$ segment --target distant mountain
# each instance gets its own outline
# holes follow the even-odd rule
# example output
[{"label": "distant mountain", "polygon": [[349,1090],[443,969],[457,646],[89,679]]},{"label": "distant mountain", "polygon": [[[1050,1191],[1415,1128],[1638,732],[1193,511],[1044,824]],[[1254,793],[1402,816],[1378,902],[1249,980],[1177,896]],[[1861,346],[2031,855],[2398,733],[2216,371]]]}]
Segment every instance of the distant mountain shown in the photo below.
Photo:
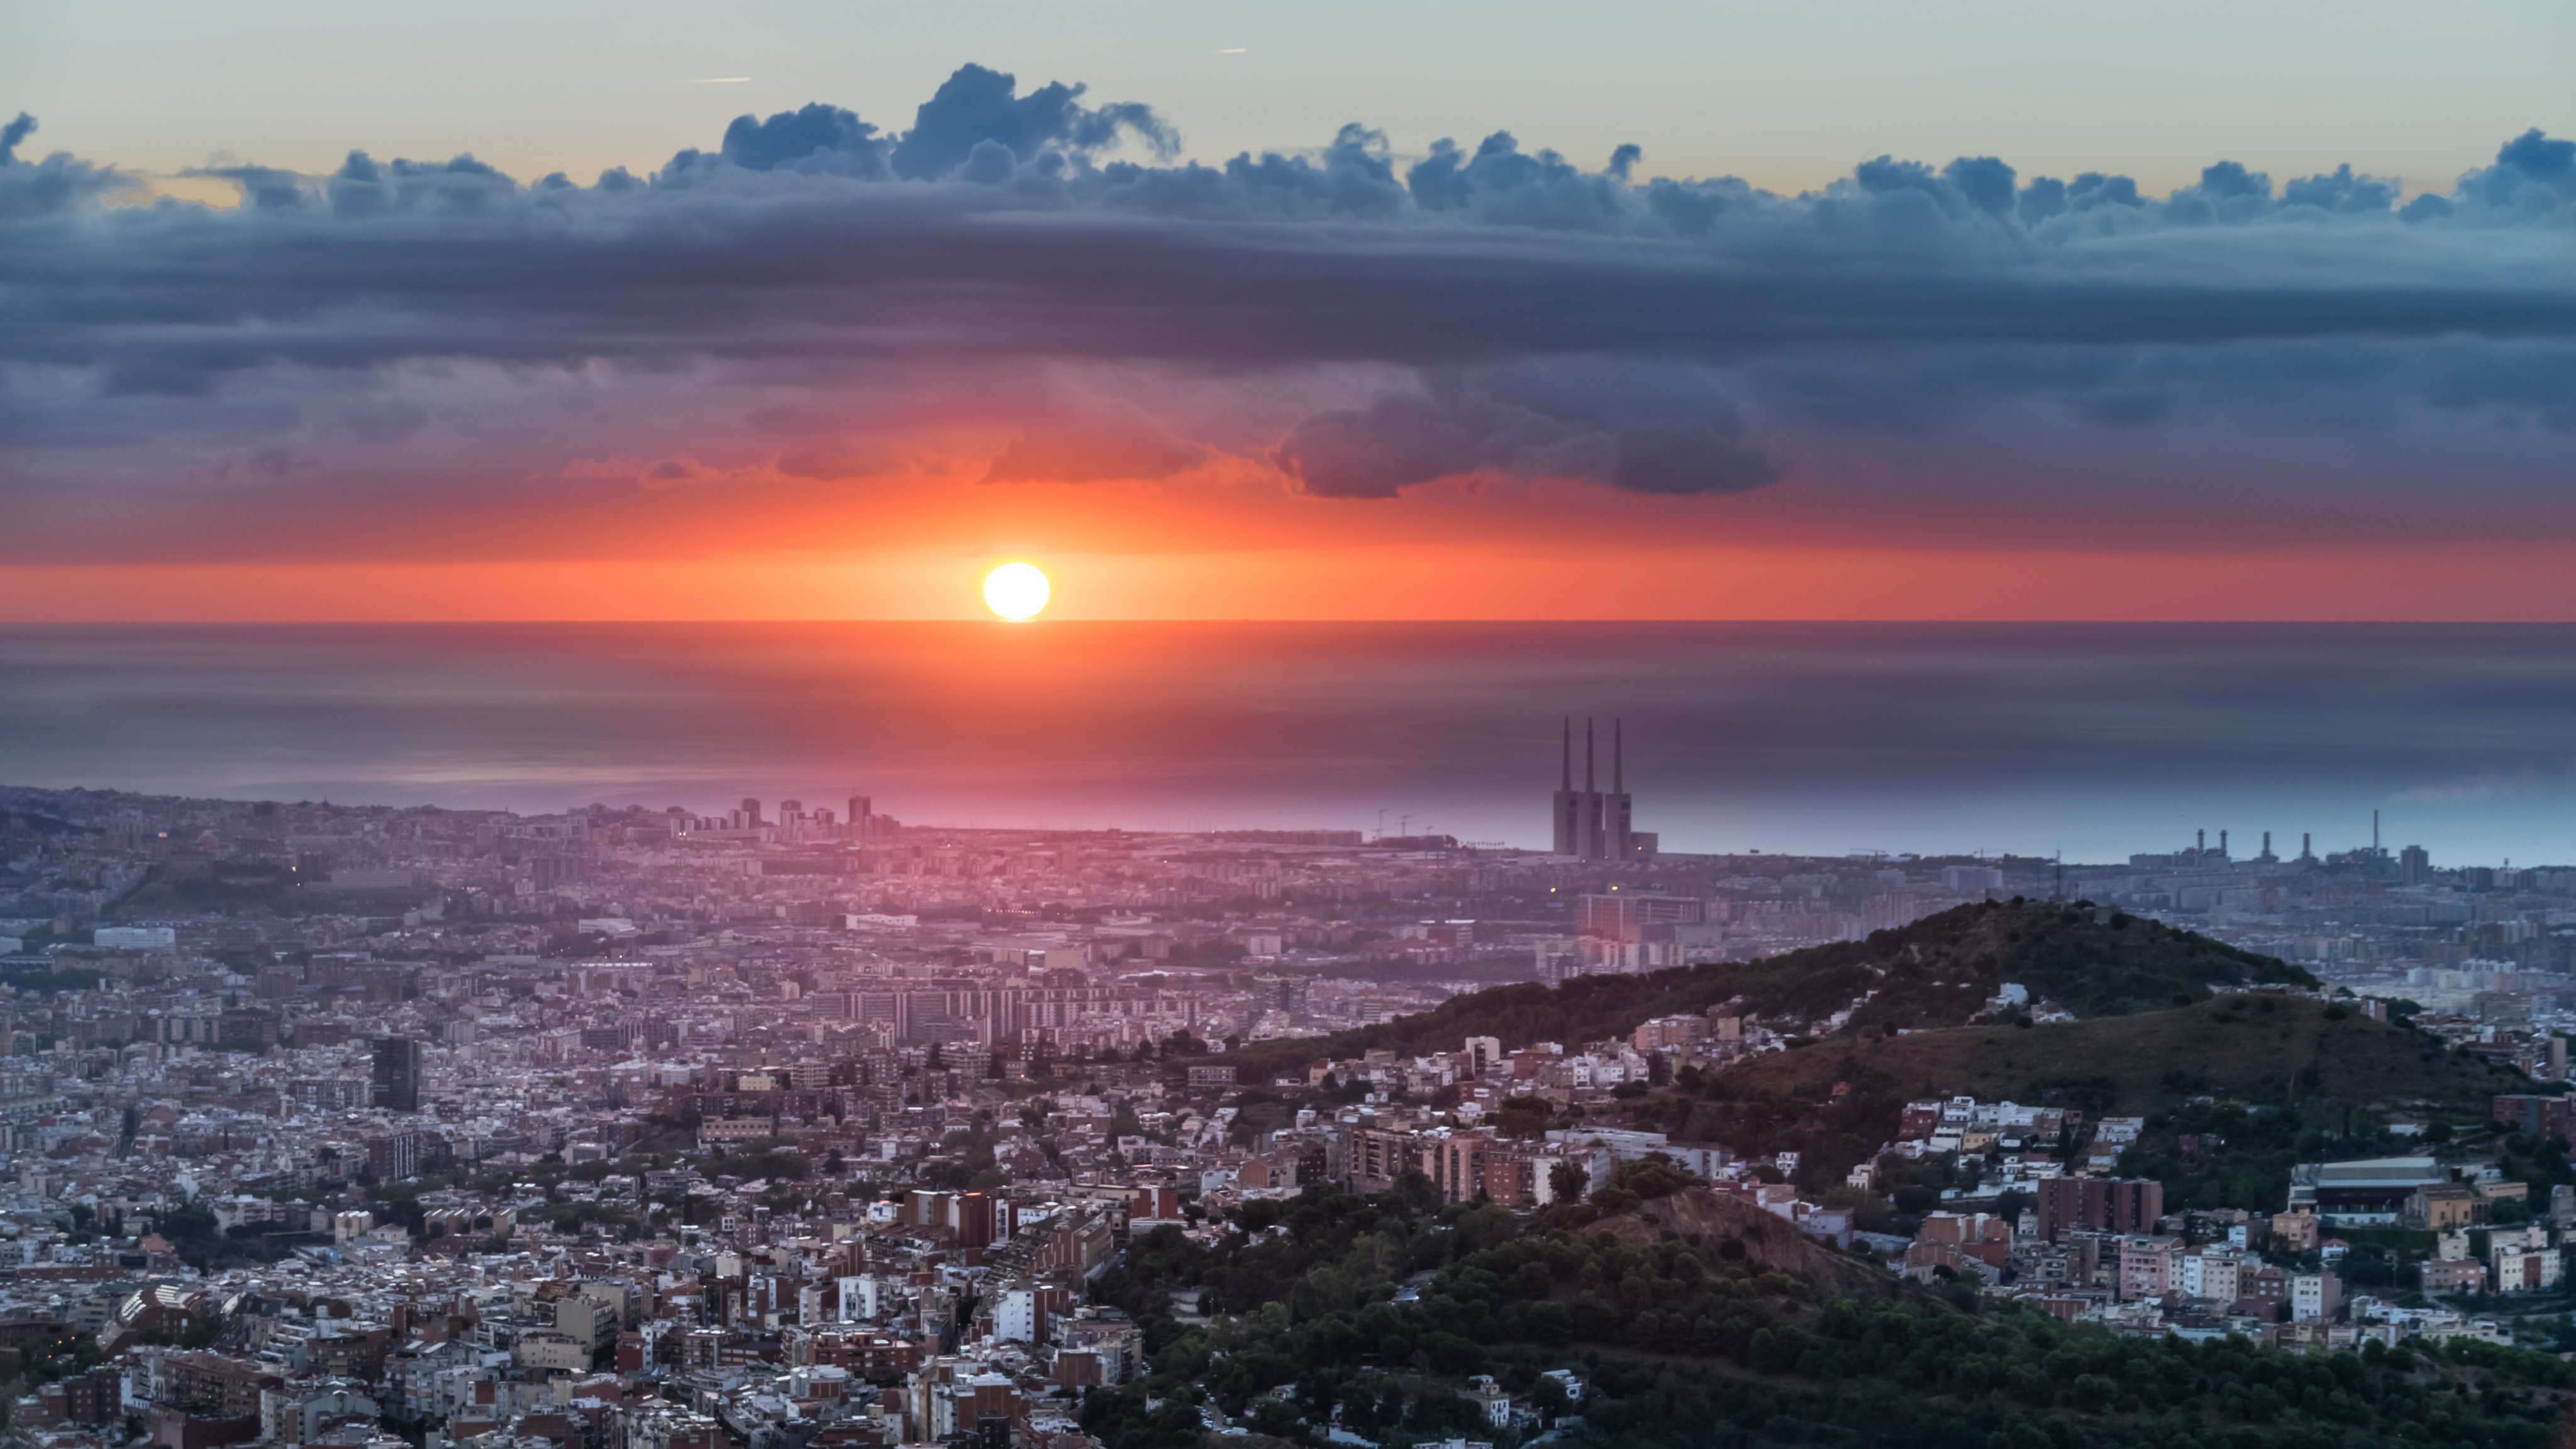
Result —
[{"label": "distant mountain", "polygon": [[1455,1050],[1467,1036],[1497,1036],[1508,1050],[1546,1039],[1572,1044],[1623,1034],[1654,1016],[1701,1013],[1726,1001],[1767,1023],[1807,1028],[1853,1007],[1844,1029],[1852,1033],[1965,1025],[2009,982],[2085,1018],[2166,1009],[2208,998],[2213,987],[2268,983],[2313,986],[2316,978],[2285,962],[2150,920],[2096,907],[2012,901],[1964,905],[1858,941],[1819,946],[1751,962],[1684,967],[1637,976],[1580,976],[1555,989],[1528,983],[1462,995],[1429,1012],[1324,1038],[1256,1043],[1238,1056],[1247,1082],[1324,1056],[1349,1057],[1374,1048],[1410,1054]]}]

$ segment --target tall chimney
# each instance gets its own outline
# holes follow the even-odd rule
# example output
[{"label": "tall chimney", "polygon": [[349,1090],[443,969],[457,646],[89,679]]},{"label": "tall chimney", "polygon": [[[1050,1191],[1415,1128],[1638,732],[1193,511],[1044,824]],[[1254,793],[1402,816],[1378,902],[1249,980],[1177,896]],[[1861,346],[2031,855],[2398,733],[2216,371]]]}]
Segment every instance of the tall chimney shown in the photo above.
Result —
[{"label": "tall chimney", "polygon": [[1587,765],[1585,791],[1591,793],[1597,790],[1594,768],[1595,754],[1593,721],[1587,717]]},{"label": "tall chimney", "polygon": [[1622,721],[1614,716],[1614,767],[1613,792],[1624,792],[1623,775],[1623,748]]},{"label": "tall chimney", "polygon": [[1564,718],[1563,753],[1563,763],[1561,785],[1562,790],[1571,791],[1571,748],[1570,715]]}]

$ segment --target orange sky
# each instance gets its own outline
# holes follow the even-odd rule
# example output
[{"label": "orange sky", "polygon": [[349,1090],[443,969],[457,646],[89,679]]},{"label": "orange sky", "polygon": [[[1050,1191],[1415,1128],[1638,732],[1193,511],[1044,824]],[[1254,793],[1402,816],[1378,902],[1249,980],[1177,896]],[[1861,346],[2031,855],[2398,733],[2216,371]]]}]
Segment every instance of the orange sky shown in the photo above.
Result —
[{"label": "orange sky", "polygon": [[[633,481],[637,459],[457,495],[384,494],[327,480],[238,516],[229,498],[176,499],[128,524],[124,559],[0,564],[0,618],[30,621],[861,619],[982,618],[981,575],[1002,559],[1032,560],[1055,582],[1049,617],[1081,619],[1441,619],[2576,620],[2576,543],[2545,536],[2504,543],[2456,509],[2443,521],[2461,536],[2405,529],[2359,502],[2314,519],[2263,501],[2171,492],[2131,506],[2025,507],[2009,493],[1938,503],[1939,486],[1844,478],[1710,498],[1638,497],[1579,482],[1454,481],[1389,500],[1310,499],[1261,466],[1222,454],[1208,465],[1160,483],[980,484],[981,459],[958,458],[942,476],[830,481],[784,477],[767,467],[707,468],[699,480],[646,488]],[[2212,533],[2248,539],[2237,549],[2211,547]]]},{"label": "orange sky", "polygon": [[705,558],[338,564],[15,565],[0,569],[8,616],[22,621],[982,618],[981,575],[1004,557],[1025,557],[1048,571],[1056,589],[1047,617],[1079,619],[1598,619],[2576,620],[2576,560],[2565,545],[2276,550],[2240,554],[1769,547],[1616,548],[1471,544],[1207,551],[993,551],[924,545],[899,550],[730,554]]}]

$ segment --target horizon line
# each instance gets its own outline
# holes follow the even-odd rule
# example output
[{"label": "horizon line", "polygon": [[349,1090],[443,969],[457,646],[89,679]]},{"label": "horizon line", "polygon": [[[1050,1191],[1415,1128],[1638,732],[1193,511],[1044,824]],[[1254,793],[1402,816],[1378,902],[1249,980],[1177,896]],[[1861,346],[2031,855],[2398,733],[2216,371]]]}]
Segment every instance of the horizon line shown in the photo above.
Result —
[{"label": "horizon line", "polygon": [[87,628],[271,628],[402,627],[894,625],[969,625],[1014,630],[1095,625],[1342,625],[1365,626],[1554,625],[1585,626],[1676,625],[2000,625],[2115,627],[2424,627],[2447,628],[2576,626],[2576,612],[2565,616],[2449,617],[2154,616],[2142,617],[1997,615],[1918,616],[1865,615],[1445,616],[1361,617],[1345,616],[1117,616],[1015,620],[969,616],[661,616],[367,617],[323,618],[276,616],[225,618],[0,618],[0,629]]}]

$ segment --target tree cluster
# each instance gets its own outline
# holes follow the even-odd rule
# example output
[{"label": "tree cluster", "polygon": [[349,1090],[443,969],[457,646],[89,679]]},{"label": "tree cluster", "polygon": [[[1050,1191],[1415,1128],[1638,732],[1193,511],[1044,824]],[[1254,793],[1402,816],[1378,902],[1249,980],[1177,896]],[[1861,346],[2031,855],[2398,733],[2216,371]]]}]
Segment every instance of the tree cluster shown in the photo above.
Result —
[{"label": "tree cluster", "polygon": [[[2262,1446],[2544,1445],[2567,1408],[2576,1370],[2553,1356],[2458,1340],[2442,1349],[2297,1354],[2233,1339],[2209,1343],[2128,1339],[2007,1305],[1986,1305],[1964,1284],[1941,1294],[1898,1285],[1870,1299],[1825,1295],[1808,1279],[1767,1268],[1737,1239],[1649,1238],[1596,1206],[1563,1205],[1526,1215],[1488,1204],[1444,1204],[1418,1177],[1379,1197],[1322,1188],[1237,1209],[1224,1241],[1207,1247],[1166,1226],[1141,1236],[1096,1287],[1099,1298],[1130,1313],[1145,1331],[1151,1369],[1142,1382],[1091,1397],[1084,1425],[1111,1449],[1172,1449],[1197,1442],[1206,1406],[1255,1431],[1316,1445],[1335,1427],[1395,1448],[1461,1435],[1516,1444],[1522,1433],[1486,1427],[1458,1388],[1480,1373],[1525,1393],[1575,1446],[1705,1446],[1813,1443],[2028,1449],[2102,1445],[2202,1449]],[[1583,1404],[1569,1405],[1543,1371],[1571,1367],[1591,1383]],[[1625,1171],[1597,1195],[1672,1188],[1656,1174]]]}]

